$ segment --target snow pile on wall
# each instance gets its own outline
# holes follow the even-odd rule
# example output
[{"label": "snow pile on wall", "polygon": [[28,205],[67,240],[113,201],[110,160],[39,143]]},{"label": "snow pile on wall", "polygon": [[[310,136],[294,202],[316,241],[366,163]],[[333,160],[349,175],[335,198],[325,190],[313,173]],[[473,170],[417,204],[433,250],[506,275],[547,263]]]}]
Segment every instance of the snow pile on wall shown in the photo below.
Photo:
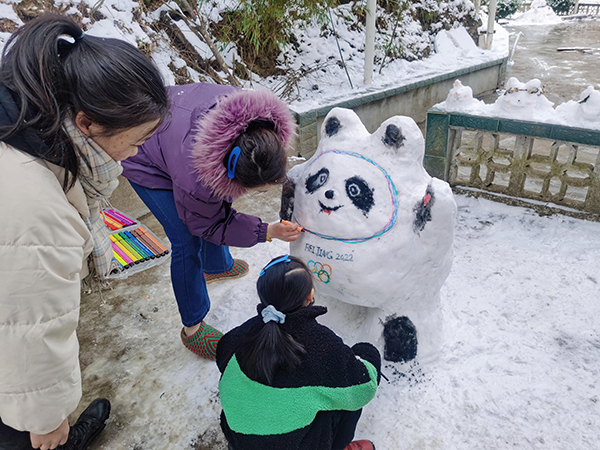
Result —
[{"label": "snow pile on wall", "polygon": [[581,128],[600,130],[600,91],[595,90],[593,86],[589,86],[581,93],[579,101],[570,101],[556,106],[545,97],[543,88],[539,79],[534,79],[522,84],[518,79],[511,77],[505,85],[504,91],[492,105],[473,98],[471,87],[463,86],[460,80],[456,80],[445,101],[433,106],[438,110],[450,112],[458,112],[472,115],[538,122]]}]

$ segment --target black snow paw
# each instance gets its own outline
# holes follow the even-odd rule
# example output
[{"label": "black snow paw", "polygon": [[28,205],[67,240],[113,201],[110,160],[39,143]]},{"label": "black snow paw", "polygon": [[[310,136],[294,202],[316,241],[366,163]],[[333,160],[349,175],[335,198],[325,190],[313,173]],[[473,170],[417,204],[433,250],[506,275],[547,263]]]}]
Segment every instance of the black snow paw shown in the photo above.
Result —
[{"label": "black snow paw", "polygon": [[421,201],[414,206],[413,211],[415,215],[413,226],[413,231],[418,235],[420,235],[420,232],[424,229],[427,222],[432,220],[431,213],[431,209],[434,203],[435,199],[434,192],[430,183],[427,187],[425,195]]},{"label": "black snow paw", "polygon": [[290,221],[292,220],[293,211],[294,207],[295,187],[295,183],[288,179],[283,185],[282,190],[282,194],[280,211],[279,213],[280,219]]},{"label": "black snow paw", "polygon": [[411,320],[405,316],[392,318],[386,321],[383,332],[384,340],[384,359],[393,362],[405,362],[413,360],[416,356],[417,352],[417,333],[416,328]]}]

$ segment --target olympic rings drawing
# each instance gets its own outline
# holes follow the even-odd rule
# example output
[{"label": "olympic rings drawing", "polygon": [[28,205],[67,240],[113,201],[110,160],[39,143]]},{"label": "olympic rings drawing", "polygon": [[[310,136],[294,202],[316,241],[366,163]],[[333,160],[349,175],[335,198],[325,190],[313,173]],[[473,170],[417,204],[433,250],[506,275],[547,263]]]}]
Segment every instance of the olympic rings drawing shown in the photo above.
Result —
[{"label": "olympic rings drawing", "polygon": [[307,265],[309,269],[315,277],[317,279],[325,284],[327,284],[331,281],[331,277],[332,269],[330,265],[317,262],[310,260]]}]

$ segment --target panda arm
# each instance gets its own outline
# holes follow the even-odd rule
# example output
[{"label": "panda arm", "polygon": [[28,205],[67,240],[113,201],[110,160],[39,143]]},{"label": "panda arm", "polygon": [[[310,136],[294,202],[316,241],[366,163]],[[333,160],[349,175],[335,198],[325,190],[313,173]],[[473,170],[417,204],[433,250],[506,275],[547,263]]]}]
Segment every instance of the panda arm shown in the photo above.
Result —
[{"label": "panda arm", "polygon": [[281,207],[280,209],[279,216],[281,220],[291,221],[292,216],[294,207],[295,185],[293,181],[288,178],[282,187]]},{"label": "panda arm", "polygon": [[453,224],[456,213],[456,205],[451,188],[446,182],[433,177],[426,189],[423,199],[418,202],[413,209],[414,215],[413,230],[419,236],[428,223],[435,217],[437,224]]},{"label": "panda arm", "polygon": [[287,175],[287,179],[282,187],[281,207],[279,214],[281,220],[291,221],[293,213],[294,205],[295,188],[297,179],[299,178],[302,171],[303,164],[292,167]]}]

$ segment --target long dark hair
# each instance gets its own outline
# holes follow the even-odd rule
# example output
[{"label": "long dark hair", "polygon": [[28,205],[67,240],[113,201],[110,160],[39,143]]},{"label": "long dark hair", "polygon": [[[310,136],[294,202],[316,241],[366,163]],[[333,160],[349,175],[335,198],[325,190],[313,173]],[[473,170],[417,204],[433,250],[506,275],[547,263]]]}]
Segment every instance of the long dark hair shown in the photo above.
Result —
[{"label": "long dark hair", "polygon": [[[232,148],[240,147],[241,152],[235,170],[235,180],[243,187],[248,189],[271,184],[282,184],[287,178],[287,157],[286,152],[281,141],[273,129],[275,125],[269,121],[256,120],[250,123],[246,129],[235,141]],[[223,158],[224,167],[228,166],[231,150]]]},{"label": "long dark hair", "polygon": [[66,118],[73,119],[80,110],[92,121],[103,128],[105,136],[110,137],[124,130],[156,120],[162,121],[169,109],[167,93],[159,70],[135,46],[118,39],[97,37],[86,35],[73,19],[57,14],[48,14],[33,20],[16,30],[9,39],[3,51],[0,66],[0,83],[10,91],[19,109],[19,116],[15,124],[0,129],[0,139],[5,139],[29,128],[39,136],[45,144],[35,155],[66,168],[65,189],[73,184],[78,174],[80,155],[62,126]]},{"label": "long dark hair", "polygon": [[[263,325],[256,334],[247,336],[246,340],[241,344],[240,351],[236,353],[241,367],[248,376],[261,383],[270,384],[276,372],[280,367],[293,368],[297,366],[305,352],[304,347],[293,339],[291,335],[283,330],[280,324],[274,321],[269,321]],[[289,255],[290,261],[278,263],[268,268],[259,278],[257,282],[257,289],[262,305],[266,306],[272,305],[279,311],[285,314],[290,314],[301,308],[313,289],[313,283],[311,273],[305,264],[298,258]]]}]

